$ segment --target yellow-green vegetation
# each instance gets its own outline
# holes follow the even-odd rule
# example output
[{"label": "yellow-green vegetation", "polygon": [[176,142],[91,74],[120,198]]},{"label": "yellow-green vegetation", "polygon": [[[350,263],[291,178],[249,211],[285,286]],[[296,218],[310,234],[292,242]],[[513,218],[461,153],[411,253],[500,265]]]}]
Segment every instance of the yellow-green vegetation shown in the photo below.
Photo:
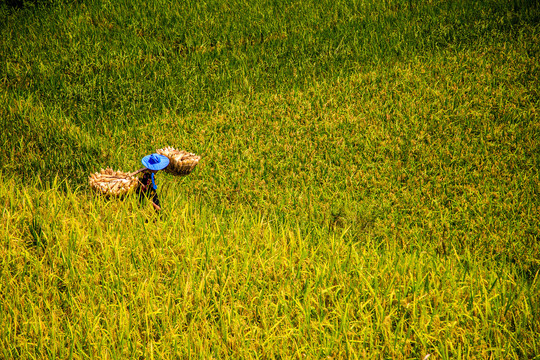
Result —
[{"label": "yellow-green vegetation", "polygon": [[[0,4],[0,163],[0,358],[118,359],[225,358],[284,358],[501,359],[540,359],[540,148],[539,93],[540,7],[537,2],[492,0],[470,1],[292,1],[90,1]],[[150,205],[133,196],[108,200],[89,191],[87,176],[108,166],[127,172],[139,169],[141,157],[167,145],[201,155],[201,161],[190,176],[175,177],[160,171],[156,176],[163,213],[158,219]]]}]

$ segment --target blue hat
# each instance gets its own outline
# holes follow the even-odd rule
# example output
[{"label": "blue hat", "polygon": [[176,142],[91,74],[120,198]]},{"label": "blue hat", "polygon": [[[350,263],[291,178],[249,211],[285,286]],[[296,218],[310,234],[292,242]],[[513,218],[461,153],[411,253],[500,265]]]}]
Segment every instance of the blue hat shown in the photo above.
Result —
[{"label": "blue hat", "polygon": [[161,170],[167,167],[169,163],[169,159],[165,156],[158,154],[155,153],[150,155],[145,156],[142,160],[142,164],[147,168],[151,170]]}]

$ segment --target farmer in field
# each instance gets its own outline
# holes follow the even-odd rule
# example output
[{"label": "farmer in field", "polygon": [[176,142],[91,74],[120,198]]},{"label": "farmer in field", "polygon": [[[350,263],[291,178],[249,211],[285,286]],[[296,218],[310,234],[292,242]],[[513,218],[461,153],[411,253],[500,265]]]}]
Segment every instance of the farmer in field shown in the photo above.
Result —
[{"label": "farmer in field", "polygon": [[155,175],[158,171],[166,168],[169,164],[169,159],[165,156],[155,153],[150,155],[145,156],[142,160],[142,164],[146,167],[142,178],[140,179],[141,185],[138,189],[139,194],[141,202],[146,198],[152,201],[152,204],[157,213],[161,210],[161,209],[158,197],[156,190],[157,186],[155,183]]}]

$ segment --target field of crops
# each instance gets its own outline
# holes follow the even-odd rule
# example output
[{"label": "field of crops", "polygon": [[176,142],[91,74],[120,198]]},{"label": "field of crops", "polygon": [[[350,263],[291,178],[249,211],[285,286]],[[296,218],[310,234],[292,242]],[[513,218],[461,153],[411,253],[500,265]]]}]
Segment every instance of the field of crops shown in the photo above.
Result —
[{"label": "field of crops", "polygon": [[[0,248],[0,359],[225,359],[540,359],[540,2],[521,0],[232,0],[180,1],[36,0],[0,3]],[[107,199],[90,191],[88,175],[106,167],[129,172],[141,167],[141,158],[167,145],[198,154],[203,158],[190,176],[177,177],[161,172],[155,176],[163,212],[158,218],[151,205],[134,196]]]}]

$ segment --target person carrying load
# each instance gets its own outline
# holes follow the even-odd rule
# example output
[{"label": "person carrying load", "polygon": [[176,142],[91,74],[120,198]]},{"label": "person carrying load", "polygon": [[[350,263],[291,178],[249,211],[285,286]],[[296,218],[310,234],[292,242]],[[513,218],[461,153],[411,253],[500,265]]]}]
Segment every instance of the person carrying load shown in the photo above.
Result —
[{"label": "person carrying load", "polygon": [[168,157],[155,153],[144,157],[141,162],[147,168],[143,171],[143,175],[140,181],[140,185],[138,189],[139,196],[141,203],[145,198],[151,201],[156,212],[160,212],[161,208],[157,192],[157,186],[155,182],[155,174],[159,171],[165,169],[169,164],[169,159]]}]

